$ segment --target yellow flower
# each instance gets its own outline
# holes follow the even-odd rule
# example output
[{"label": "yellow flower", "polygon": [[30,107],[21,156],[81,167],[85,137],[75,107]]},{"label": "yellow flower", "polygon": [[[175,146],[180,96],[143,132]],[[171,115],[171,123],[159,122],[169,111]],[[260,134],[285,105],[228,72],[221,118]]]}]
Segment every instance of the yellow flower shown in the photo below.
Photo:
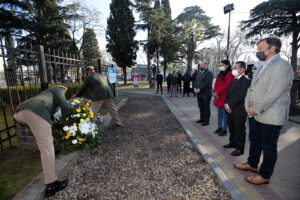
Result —
[{"label": "yellow flower", "polygon": [[74,123],[73,122],[73,126],[76,126],[78,124]]},{"label": "yellow flower", "polygon": [[91,118],[91,115],[88,115],[88,118]]},{"label": "yellow flower", "polygon": [[86,111],[86,108],[85,107],[81,108],[85,111]]},{"label": "yellow flower", "polygon": [[80,142],[83,142],[87,139],[83,138],[78,138],[79,143]]},{"label": "yellow flower", "polygon": [[70,132],[67,132],[65,138],[66,139],[70,139],[68,138],[72,135],[71,134]]},{"label": "yellow flower", "polygon": [[78,130],[79,129],[82,127],[78,126]]},{"label": "yellow flower", "polygon": [[94,114],[91,110],[89,114],[92,116],[94,115]]},{"label": "yellow flower", "polygon": [[82,111],[80,110],[82,109],[78,108],[77,107],[76,112],[80,113]]},{"label": "yellow flower", "polygon": [[89,106],[89,103],[87,101],[86,106]]}]

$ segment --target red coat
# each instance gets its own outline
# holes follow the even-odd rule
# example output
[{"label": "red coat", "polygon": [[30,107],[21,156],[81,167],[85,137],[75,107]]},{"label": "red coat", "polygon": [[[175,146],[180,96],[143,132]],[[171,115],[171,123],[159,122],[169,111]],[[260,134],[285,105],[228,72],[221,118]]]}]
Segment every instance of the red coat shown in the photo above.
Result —
[{"label": "red coat", "polygon": [[214,98],[214,105],[217,107],[224,107],[225,96],[226,92],[229,87],[231,82],[234,78],[231,71],[229,71],[226,75],[224,79],[223,78],[222,76],[219,76],[216,81],[214,85],[213,93],[214,92],[218,93],[219,99]]}]

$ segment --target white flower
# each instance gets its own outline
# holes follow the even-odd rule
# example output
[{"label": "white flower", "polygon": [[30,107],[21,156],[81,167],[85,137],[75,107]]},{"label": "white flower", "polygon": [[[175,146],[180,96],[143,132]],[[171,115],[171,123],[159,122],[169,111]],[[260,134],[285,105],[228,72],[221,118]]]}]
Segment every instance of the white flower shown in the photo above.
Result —
[{"label": "white flower", "polygon": [[76,135],[77,127],[78,126],[72,126],[70,128],[69,126],[69,131],[74,137]]},{"label": "white flower", "polygon": [[73,139],[75,140],[72,140],[72,144],[77,144],[78,140],[77,142],[77,139]]},{"label": "white flower", "polygon": [[64,126],[63,129],[66,133],[69,129],[69,127],[68,126]]},{"label": "white flower", "polygon": [[71,105],[75,105],[74,101],[73,103],[72,101]]},{"label": "white flower", "polygon": [[97,123],[92,123],[91,128],[91,132],[93,137],[96,137],[94,136],[98,133],[97,130],[98,132],[98,128],[96,124]]},{"label": "white flower", "polygon": [[86,134],[86,135],[90,133],[91,131],[91,124],[93,123],[89,122],[86,122],[86,121],[81,123],[78,125],[82,128],[80,128],[81,133]]},{"label": "white flower", "polygon": [[80,121],[81,123],[85,121],[85,120],[81,118]]}]

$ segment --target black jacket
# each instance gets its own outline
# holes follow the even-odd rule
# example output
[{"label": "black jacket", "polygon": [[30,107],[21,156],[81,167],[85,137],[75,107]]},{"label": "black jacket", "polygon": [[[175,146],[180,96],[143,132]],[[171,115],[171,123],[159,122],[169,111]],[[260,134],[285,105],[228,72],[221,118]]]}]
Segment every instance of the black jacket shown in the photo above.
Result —
[{"label": "black jacket", "polygon": [[184,83],[190,83],[190,82],[192,78],[190,75],[191,74],[185,73],[187,74],[184,74],[183,78],[182,78]]},{"label": "black jacket", "polygon": [[213,73],[208,69],[207,69],[202,72],[199,72],[194,83],[194,88],[196,89],[200,89],[200,94],[207,93],[211,93],[212,91]]},{"label": "black jacket", "polygon": [[232,81],[231,82],[229,87],[227,91],[225,96],[225,100],[224,104],[228,104],[228,105],[232,110],[232,114],[237,115],[243,115],[243,116],[247,115],[247,114],[244,107],[244,103],[248,88],[250,86],[251,82],[250,78],[249,80],[244,74],[240,79],[235,79]]},{"label": "black jacket", "polygon": [[157,83],[162,83],[163,81],[163,75],[162,74],[158,74],[157,73],[156,78]]}]

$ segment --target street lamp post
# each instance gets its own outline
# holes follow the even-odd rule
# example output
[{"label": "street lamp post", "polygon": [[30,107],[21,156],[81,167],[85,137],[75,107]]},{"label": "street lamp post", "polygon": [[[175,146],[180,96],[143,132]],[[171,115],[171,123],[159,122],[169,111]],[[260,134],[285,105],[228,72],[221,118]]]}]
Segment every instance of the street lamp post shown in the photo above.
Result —
[{"label": "street lamp post", "polygon": [[230,13],[229,14],[229,19],[228,28],[228,32],[227,47],[227,51],[226,49],[225,54],[227,58],[228,61],[229,57],[229,50],[230,34],[230,25],[231,11],[234,10],[234,4],[226,4],[228,5],[224,6],[224,14]]}]

